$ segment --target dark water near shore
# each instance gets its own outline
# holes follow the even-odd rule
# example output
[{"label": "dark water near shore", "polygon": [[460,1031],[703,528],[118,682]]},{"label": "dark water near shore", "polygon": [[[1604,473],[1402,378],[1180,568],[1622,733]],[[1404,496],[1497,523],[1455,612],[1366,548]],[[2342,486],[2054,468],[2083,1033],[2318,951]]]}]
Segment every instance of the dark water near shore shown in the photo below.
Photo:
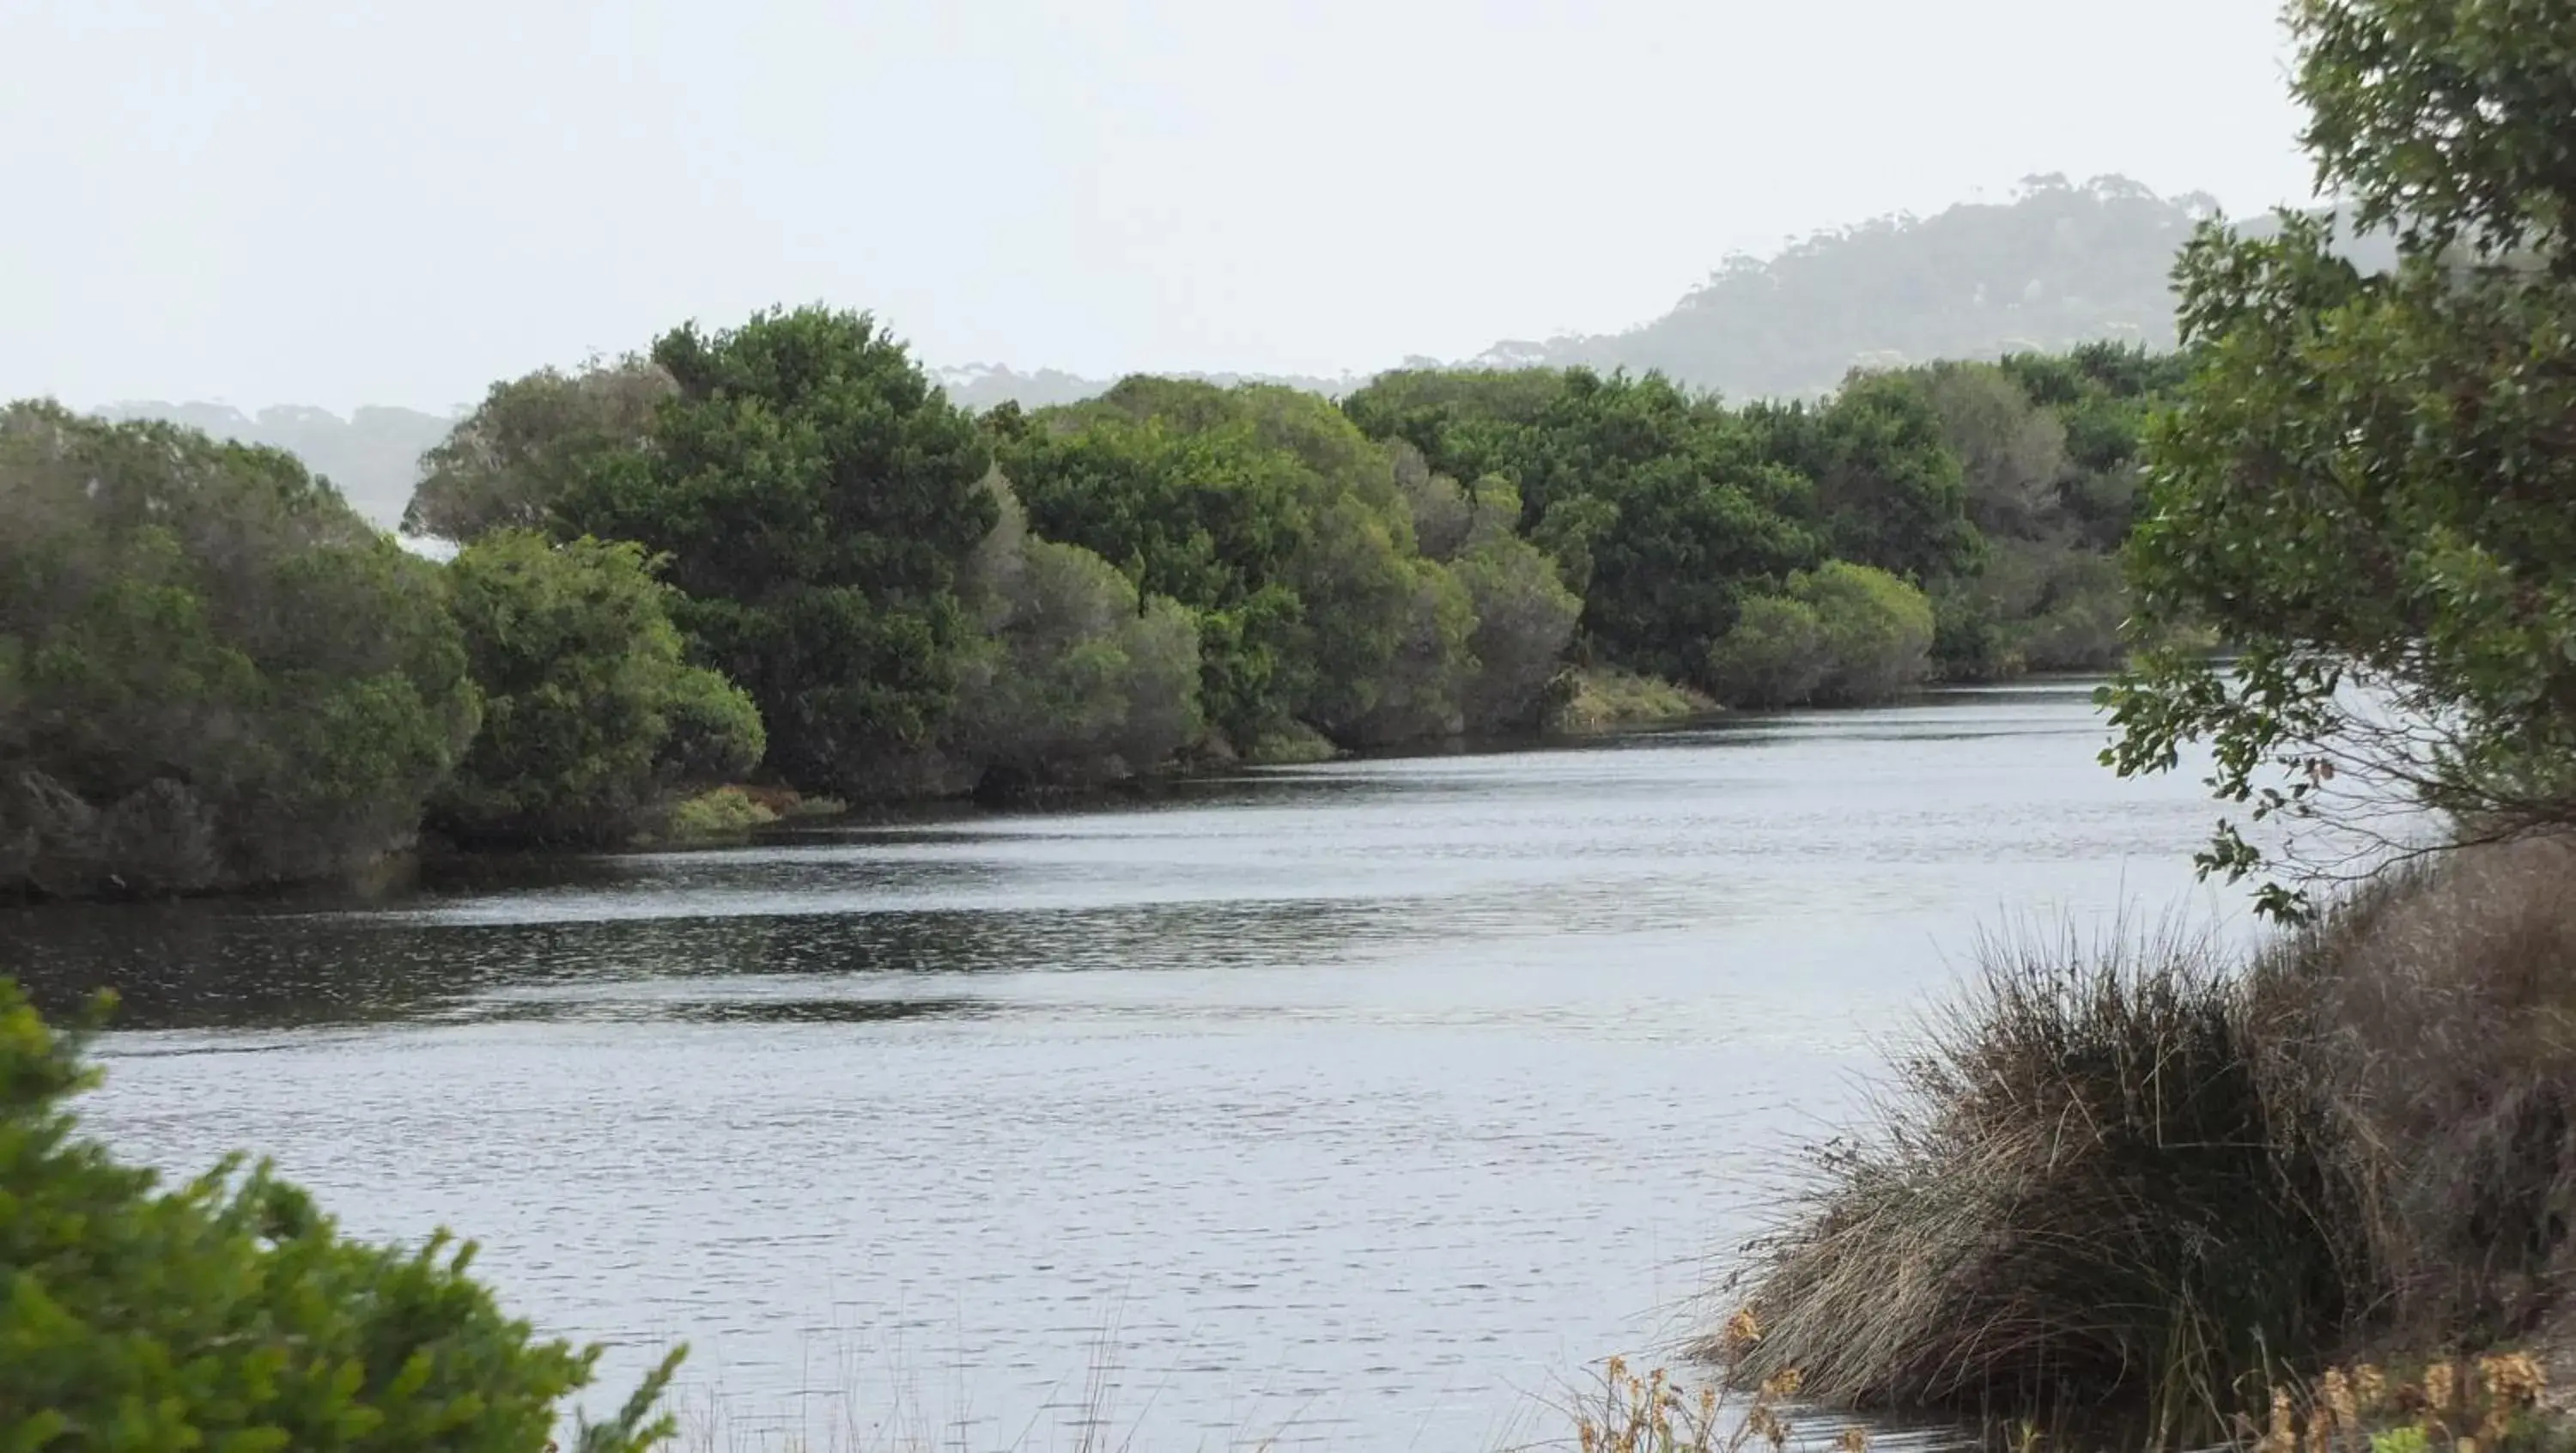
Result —
[{"label": "dark water near shore", "polygon": [[2193,778],[2124,784],[2093,763],[2103,732],[2079,686],[1950,694],[1898,710],[1777,717],[1548,751],[1365,761],[1190,784],[1148,805],[805,833],[738,850],[514,864],[485,885],[360,908],[282,904],[0,913],[0,955],[52,999],[111,982],[126,1000],[88,1123],[126,1154],[184,1171],[238,1146],[272,1155],[360,1234],[411,1239],[448,1224],[484,1241],[482,1266],[541,1327],[610,1342],[616,1384],[665,1340],[693,1344],[691,1410],[726,1415],[718,1446],[879,1446],[898,1433],[984,1448],[1069,1446],[1098,1363],[1116,1436],[1143,1450],[1251,1443],[1470,1451],[1562,1430],[1539,1406],[1591,1359],[1670,1345],[1791,1167],[1787,1154],[1848,1105],[1873,1050],[1963,965],[1981,924],[2220,911],[2186,861],[2214,815]]}]

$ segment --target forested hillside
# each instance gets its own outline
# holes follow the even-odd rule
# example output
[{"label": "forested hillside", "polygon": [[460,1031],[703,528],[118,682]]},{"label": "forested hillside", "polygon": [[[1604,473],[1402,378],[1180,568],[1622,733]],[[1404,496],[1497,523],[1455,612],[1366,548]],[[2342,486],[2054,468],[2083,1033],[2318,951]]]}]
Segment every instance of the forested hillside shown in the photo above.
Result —
[{"label": "forested hillside", "polygon": [[1989,359],[2013,352],[2060,351],[2086,341],[2109,340],[2165,351],[2176,343],[2171,265],[2196,223],[2216,211],[2214,200],[2198,194],[2167,198],[2122,177],[2104,177],[2080,185],[2051,177],[2030,179],[2012,201],[1962,203],[1927,217],[1888,216],[1799,241],[1769,259],[1734,255],[1662,318],[1613,334],[1501,343],[1475,361],[1487,366],[1548,365],[1662,371],[1682,383],[1740,398],[1809,396],[1831,388],[1854,366],[1917,363],[1942,358]]},{"label": "forested hillside", "polygon": [[[1662,317],[1616,333],[1501,342],[1462,365],[1481,368],[1562,367],[1662,372],[1680,384],[1738,399],[1812,397],[1837,387],[1851,368],[2068,350],[2087,341],[2112,341],[2161,352],[2176,344],[2171,266],[2195,224],[2216,212],[2216,201],[2200,193],[2168,197],[2113,175],[2078,184],[2061,177],[2031,177],[2010,201],[1958,204],[1927,217],[1889,215],[1794,242],[1769,258],[1733,255]],[[941,372],[953,398],[976,409],[1009,400],[1034,409],[1096,397],[1112,383],[1044,368],[1030,373],[989,366]],[[1340,397],[1365,379],[1210,377],[1211,383],[1274,382]],[[1406,368],[1438,365],[1412,358]]]}]

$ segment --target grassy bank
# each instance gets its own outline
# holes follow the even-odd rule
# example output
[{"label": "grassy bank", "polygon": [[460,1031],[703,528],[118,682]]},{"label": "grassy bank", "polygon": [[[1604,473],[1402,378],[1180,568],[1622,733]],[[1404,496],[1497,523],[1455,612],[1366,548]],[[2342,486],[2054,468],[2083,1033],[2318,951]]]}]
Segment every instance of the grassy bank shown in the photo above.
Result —
[{"label": "grassy bank", "polygon": [[2558,838],[2464,851],[2377,882],[2313,925],[2228,965],[2204,943],[2003,939],[1984,946],[1981,979],[1900,1062],[1873,1125],[1816,1157],[1810,1191],[1752,1251],[1734,1287],[1766,1334],[1741,1357],[1739,1378],[1798,1376],[1810,1397],[1844,1406],[2061,1423],[2115,1422],[2150,1445],[2177,1446],[2226,1435],[2249,1407],[2264,1418],[2271,1388],[2409,1352],[2419,1361],[2555,1338],[2576,1251],[2576,845]]}]

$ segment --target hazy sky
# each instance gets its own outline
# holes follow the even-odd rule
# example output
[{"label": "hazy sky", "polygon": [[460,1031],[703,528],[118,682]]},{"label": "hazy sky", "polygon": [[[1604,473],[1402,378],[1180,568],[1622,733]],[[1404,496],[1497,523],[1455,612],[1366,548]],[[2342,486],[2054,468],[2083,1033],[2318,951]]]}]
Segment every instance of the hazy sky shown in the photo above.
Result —
[{"label": "hazy sky", "polygon": [[2238,212],[2307,194],[2274,6],[2265,0],[1321,0],[1303,5],[1232,0],[687,0],[0,0],[0,171],[12,209],[0,232],[0,397],[49,392],[79,406],[133,398],[443,406],[477,397],[492,377],[634,346],[687,317],[722,325],[779,300],[872,308],[936,363],[995,361],[1103,374],[1138,368],[1332,372],[1477,351],[1500,338],[1617,328],[1657,315],[1728,253],[1882,213],[2005,195],[2023,174],[2124,172],[2162,191],[2208,190]]}]

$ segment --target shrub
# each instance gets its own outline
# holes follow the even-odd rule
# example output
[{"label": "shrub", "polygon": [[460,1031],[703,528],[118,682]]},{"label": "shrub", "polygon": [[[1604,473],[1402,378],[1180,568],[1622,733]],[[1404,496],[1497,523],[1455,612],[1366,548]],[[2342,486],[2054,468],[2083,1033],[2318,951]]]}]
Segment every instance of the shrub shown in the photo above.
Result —
[{"label": "shrub", "polygon": [[483,727],[454,774],[432,801],[430,819],[438,828],[468,840],[614,844],[642,830],[671,786],[740,774],[758,763],[764,740],[756,707],[724,678],[683,662],[681,637],[668,616],[669,591],[656,580],[640,545],[580,539],[558,546],[534,532],[500,529],[464,549],[447,569],[451,600],[484,701]]},{"label": "shrub", "polygon": [[1470,644],[1479,624],[1471,592],[1458,573],[1432,560],[1408,562],[1413,581],[1410,604],[1395,651],[1375,685],[1373,706],[1342,729],[1344,738],[1360,744],[1380,744],[1457,735],[1466,728],[1465,698],[1478,666]]},{"label": "shrub", "polygon": [[983,636],[961,672],[958,702],[943,749],[969,784],[994,774],[997,781],[1076,785],[1116,779],[1157,768],[1198,734],[1199,636],[1191,614],[1170,599],[1140,596],[1133,583],[1087,548],[1034,538],[1007,483],[997,473],[986,481],[997,503],[997,524],[970,559],[961,588]]},{"label": "shrub", "polygon": [[682,842],[737,836],[778,821],[780,813],[737,786],[724,786],[682,802],[670,811],[663,831],[666,838]]},{"label": "shrub", "polygon": [[1934,625],[1930,604],[1921,591],[1883,570],[1836,560],[1791,580],[1791,595],[1815,610],[1828,667],[1814,694],[1818,702],[1831,705],[1867,704],[1889,699],[1927,680]]},{"label": "shrub", "polygon": [[[589,1383],[598,1351],[535,1338],[467,1274],[473,1250],[437,1237],[413,1253],[346,1241],[303,1193],[260,1168],[245,1175],[230,1161],[184,1186],[163,1191],[152,1172],[118,1165],[98,1142],[77,1138],[68,1098],[94,1081],[73,1040],[50,1031],[9,981],[0,980],[0,1294],[0,1445],[67,1452],[142,1448],[343,1449],[358,1453],[534,1453],[547,1446],[563,1399]],[[580,1428],[579,1453],[638,1453],[669,1436],[670,1424],[651,1413],[679,1358],[675,1352],[610,1423]]]},{"label": "shrub", "polygon": [[1881,570],[1837,561],[1791,576],[1785,595],[1755,597],[1746,603],[1733,627],[1710,646],[1705,667],[1721,698],[1735,705],[1780,706],[1803,704],[1856,705],[1884,701],[1928,679],[1935,628],[1932,606],[1920,590]]},{"label": "shrub", "polygon": [[1896,1087],[1872,1129],[1821,1154],[1810,1194],[1753,1252],[1736,1281],[1768,1331],[1742,1375],[1800,1370],[1810,1395],[1844,1404],[2136,1417],[2157,1445],[2218,1433],[2242,1388],[2395,1338],[2416,1345],[2474,1344],[2530,1330],[2576,1266],[2564,1209],[2576,1191],[2576,843],[2548,838],[2476,850],[2383,880],[2229,974],[2199,945],[2086,949],[2068,941],[1989,947],[1982,982],[1898,1067]]},{"label": "shrub", "polygon": [[1830,672],[1824,632],[1815,610],[1805,602],[1785,597],[1763,596],[1747,601],[1734,627],[1710,648],[1706,670],[1722,699],[1735,706],[1774,707],[1802,704],[1812,698]]},{"label": "shrub", "polygon": [[1988,945],[1983,983],[1898,1068],[1900,1092],[1877,1136],[1827,1153],[1820,1191],[1786,1230],[1760,1247],[1748,1287],[1768,1335],[1747,1362],[1755,1376],[1795,1367],[1823,1401],[1912,1407],[2159,1411],[2169,1437],[2233,1404],[2233,1380],[2269,1357],[2319,1352],[2347,1315],[2344,1240],[2325,1190],[2331,1159],[2267,1093],[2234,984],[2195,946],[2086,950],[2072,942]]},{"label": "shrub", "polygon": [[766,751],[766,734],[757,708],[748,695],[717,671],[685,666],[668,680],[660,709],[666,727],[656,764],[656,774],[666,782],[687,783],[722,782],[749,774],[758,767]]},{"label": "shrub", "polygon": [[1467,646],[1475,664],[1464,699],[1465,722],[1469,730],[1506,730],[1534,725],[1542,711],[1547,684],[1558,674],[1582,607],[1579,598],[1563,584],[1554,563],[1536,547],[1503,531],[1474,545],[1451,567],[1473,604],[1474,629]]}]

